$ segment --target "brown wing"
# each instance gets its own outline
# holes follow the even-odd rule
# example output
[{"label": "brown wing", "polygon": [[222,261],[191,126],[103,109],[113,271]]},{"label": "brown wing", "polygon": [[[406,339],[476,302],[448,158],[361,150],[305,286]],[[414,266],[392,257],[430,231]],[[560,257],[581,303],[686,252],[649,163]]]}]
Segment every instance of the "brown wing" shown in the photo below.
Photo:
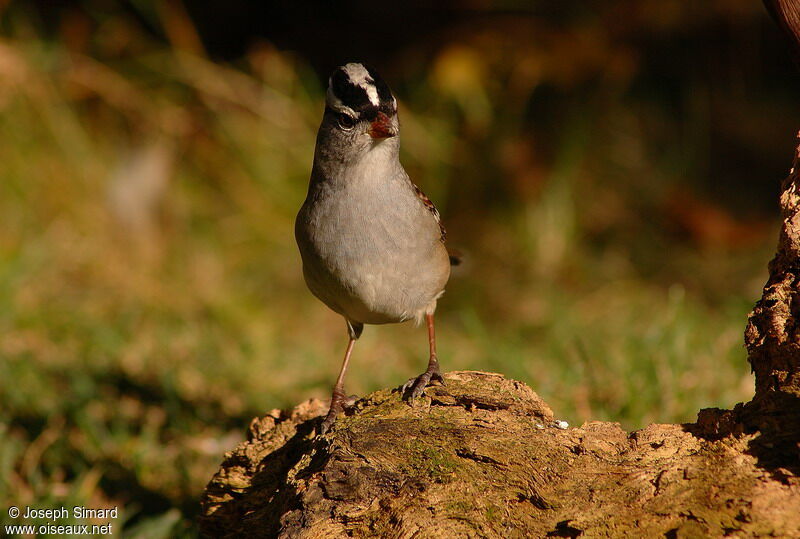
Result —
[{"label": "brown wing", "polygon": [[438,210],[433,203],[421,189],[415,184],[412,181],[411,184],[415,191],[418,197],[425,206],[433,215],[440,229],[440,240],[444,243],[446,239],[446,231],[442,221]]}]

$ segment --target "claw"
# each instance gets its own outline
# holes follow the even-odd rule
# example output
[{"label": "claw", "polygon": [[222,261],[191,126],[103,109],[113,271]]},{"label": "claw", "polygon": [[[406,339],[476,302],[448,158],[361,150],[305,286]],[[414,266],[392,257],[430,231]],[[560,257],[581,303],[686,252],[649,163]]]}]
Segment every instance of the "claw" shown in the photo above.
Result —
[{"label": "claw", "polygon": [[436,369],[430,369],[419,376],[418,377],[409,379],[401,388],[401,393],[404,399],[408,402],[423,395],[425,388],[429,386],[433,382],[437,382],[442,385],[446,385],[437,365]]},{"label": "claw", "polygon": [[343,403],[337,402],[336,404],[332,403],[331,407],[328,412],[324,419],[320,424],[318,428],[318,433],[321,435],[327,434],[335,422],[336,418],[339,413],[344,411]]},{"label": "claw", "polygon": [[318,435],[325,435],[330,429],[335,422],[336,414],[331,414],[330,411],[323,421],[319,424],[318,429]]},{"label": "claw", "polygon": [[352,409],[359,398],[357,395],[349,395],[351,396],[339,398],[332,401],[328,413],[318,427],[318,434],[323,435],[329,431],[335,422],[338,414]]},{"label": "claw", "polygon": [[351,395],[347,397],[346,397],[343,403],[343,406],[345,410],[349,410],[353,408],[355,404],[359,399],[358,395]]}]

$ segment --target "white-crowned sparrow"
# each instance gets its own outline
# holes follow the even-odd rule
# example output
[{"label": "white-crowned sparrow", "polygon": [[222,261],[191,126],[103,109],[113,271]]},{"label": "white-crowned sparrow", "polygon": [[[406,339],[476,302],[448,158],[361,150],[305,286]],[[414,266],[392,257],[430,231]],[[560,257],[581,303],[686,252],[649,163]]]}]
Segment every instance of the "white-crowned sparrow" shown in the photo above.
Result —
[{"label": "white-crowned sparrow", "polygon": [[435,349],[434,312],[450,275],[451,259],[444,245],[445,231],[436,208],[422,191],[412,182],[399,161],[399,126],[396,100],[388,86],[373,69],[358,63],[349,63],[336,69],[329,79],[324,115],[318,132],[308,194],[296,220],[295,235],[302,258],[305,281],[312,293],[346,320],[350,341],[333,391],[330,409],[320,428],[324,434],[344,407],[343,381],[353,347],[365,325],[427,320],[430,353],[427,371],[403,385],[402,391],[405,398],[418,398],[431,381],[442,381]]}]

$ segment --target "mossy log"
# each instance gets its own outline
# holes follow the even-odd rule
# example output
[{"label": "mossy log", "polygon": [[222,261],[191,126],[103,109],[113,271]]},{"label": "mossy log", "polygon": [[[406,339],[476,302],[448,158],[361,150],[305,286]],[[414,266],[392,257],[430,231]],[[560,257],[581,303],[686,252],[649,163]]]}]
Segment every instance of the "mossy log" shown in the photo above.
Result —
[{"label": "mossy log", "polygon": [[718,413],[703,414],[716,420],[686,425],[656,425],[628,434],[615,423],[589,422],[578,428],[561,428],[548,406],[527,386],[494,373],[456,372],[445,375],[446,385],[430,387],[414,407],[402,401],[397,391],[382,390],[365,397],[324,436],[315,435],[314,428],[327,407],[319,400],[308,401],[287,414],[276,411],[251,423],[250,439],[231,451],[204,493],[201,529],[204,535],[236,537],[458,537],[697,536],[800,536],[800,481],[791,468],[764,464],[752,446],[759,433],[719,433]]}]

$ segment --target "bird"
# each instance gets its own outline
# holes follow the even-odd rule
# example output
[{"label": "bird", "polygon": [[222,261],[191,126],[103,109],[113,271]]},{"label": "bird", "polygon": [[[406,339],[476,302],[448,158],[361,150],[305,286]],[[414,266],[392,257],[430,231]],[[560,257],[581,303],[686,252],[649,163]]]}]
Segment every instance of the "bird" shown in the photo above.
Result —
[{"label": "bird", "polygon": [[437,208],[407,174],[399,159],[400,139],[397,100],[387,84],[373,68],[361,63],[348,63],[336,68],[329,77],[323,116],[318,131],[307,195],[295,220],[295,236],[302,260],[303,276],[311,293],[344,318],[349,338],[341,368],[333,389],[329,411],[317,429],[322,434],[328,432],[348,401],[344,389],[344,379],[355,343],[362,333],[365,324],[388,324],[414,320],[418,326],[424,318],[427,326],[429,355],[426,371],[402,385],[401,395],[408,402],[421,396],[431,382],[444,384],[436,351],[434,312],[450,276],[451,266],[459,262],[458,256],[450,254],[445,246],[446,232]]}]

